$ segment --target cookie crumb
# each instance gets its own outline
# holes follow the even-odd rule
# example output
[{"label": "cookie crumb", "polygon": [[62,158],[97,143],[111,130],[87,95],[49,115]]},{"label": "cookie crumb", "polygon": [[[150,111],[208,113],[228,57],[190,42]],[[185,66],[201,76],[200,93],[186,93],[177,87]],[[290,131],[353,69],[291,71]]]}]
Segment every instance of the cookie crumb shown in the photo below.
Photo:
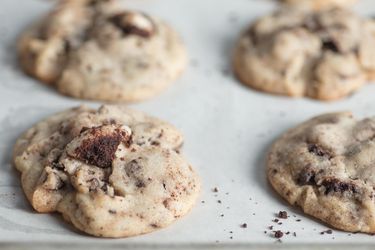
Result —
[{"label": "cookie crumb", "polygon": [[334,232],[330,229],[323,231],[320,232],[321,235],[326,234],[331,234]]},{"label": "cookie crumb", "polygon": [[278,218],[285,219],[289,218],[288,217],[288,215],[286,211],[279,211],[278,216]]},{"label": "cookie crumb", "polygon": [[284,233],[279,230],[278,230],[274,232],[274,237],[279,239],[283,237]]}]

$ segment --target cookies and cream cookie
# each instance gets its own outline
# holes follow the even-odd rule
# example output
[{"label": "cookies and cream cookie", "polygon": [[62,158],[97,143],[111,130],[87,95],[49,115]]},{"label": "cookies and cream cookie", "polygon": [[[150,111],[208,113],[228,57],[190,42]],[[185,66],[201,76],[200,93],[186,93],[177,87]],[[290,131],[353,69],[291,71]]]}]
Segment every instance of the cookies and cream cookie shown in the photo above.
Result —
[{"label": "cookies and cream cookie", "polygon": [[174,30],[163,21],[140,12],[123,10],[116,0],[60,0],[55,10],[26,30],[21,36],[18,43],[19,59],[22,66],[27,73],[57,88],[59,92],[77,98],[110,101],[137,101],[152,97],[158,93],[177,78],[185,68],[186,60],[186,52],[181,40]]},{"label": "cookies and cream cookie", "polygon": [[319,11],[310,11],[297,8],[283,8],[270,15],[261,18],[254,23],[241,36],[235,49],[234,60],[234,69],[237,76],[243,83],[255,89],[269,93],[299,97],[303,96],[323,100],[334,100],[347,96],[365,84],[369,78],[373,78],[375,70],[375,22],[369,19],[361,18],[350,10],[337,8]]},{"label": "cookies and cream cookie", "polygon": [[305,213],[313,216],[339,229],[347,231],[373,233],[375,232],[375,193],[374,189],[375,181],[375,118],[368,118],[360,120],[355,119],[350,112],[342,112],[323,115],[313,118],[290,130],[279,138],[272,147],[269,153],[267,167],[268,179],[276,191],[291,204],[301,207]]},{"label": "cookies and cream cookie", "polygon": [[358,1],[356,0],[280,0],[280,1],[285,3],[297,6],[310,8],[315,9],[319,9],[337,7],[348,7],[352,5]]},{"label": "cookies and cream cookie", "polygon": [[72,109],[53,115],[33,126],[18,139],[14,148],[14,158],[15,166],[21,173],[22,186],[28,199],[36,211],[45,213],[60,212],[66,220],[70,222],[77,228],[89,234],[102,237],[126,237],[150,232],[167,226],[187,213],[195,204],[200,188],[200,182],[196,173],[191,166],[179,152],[183,142],[183,135],[170,124],[121,106],[102,106],[98,110],[82,107]]}]

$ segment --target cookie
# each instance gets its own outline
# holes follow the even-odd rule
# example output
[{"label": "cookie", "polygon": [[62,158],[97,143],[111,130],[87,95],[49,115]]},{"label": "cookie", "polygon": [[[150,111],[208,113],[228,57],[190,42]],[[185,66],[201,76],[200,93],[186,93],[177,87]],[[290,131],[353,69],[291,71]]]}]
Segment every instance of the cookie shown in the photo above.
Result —
[{"label": "cookie", "polygon": [[283,8],[268,16],[262,17],[253,24],[241,36],[235,49],[234,58],[234,70],[239,80],[252,88],[268,93],[298,97],[304,96],[321,100],[333,100],[342,98],[352,93],[362,86],[370,79],[374,79],[375,65],[375,24],[373,20],[361,18],[349,10],[337,8],[319,11],[310,11],[297,8]]},{"label": "cookie", "polygon": [[349,7],[358,1],[356,0],[279,0],[287,4],[310,8],[315,9],[319,9],[337,7]]},{"label": "cookie", "polygon": [[275,142],[270,151],[267,165],[268,179],[276,191],[291,204],[301,207],[305,213],[313,216],[343,231],[375,233],[375,198],[374,194],[375,177],[374,173],[375,159],[374,155],[375,149],[375,117],[361,120],[356,120],[349,111],[322,115],[312,119],[288,131]]},{"label": "cookie", "polygon": [[139,12],[123,10],[116,0],[60,0],[54,11],[25,31],[21,36],[18,43],[18,49],[20,64],[28,74],[54,87],[63,94],[78,98],[107,101],[126,101],[130,102],[143,100],[152,97],[160,92],[180,75],[186,66],[186,50],[180,38],[172,28],[161,20]]},{"label": "cookie", "polygon": [[180,153],[184,137],[172,125],[141,113],[119,106],[103,106],[96,110],[81,106],[54,115],[38,123],[23,134],[17,141],[14,148],[14,165],[22,174],[21,180],[23,189],[32,206],[37,212],[46,213],[58,212],[76,228],[91,235],[102,237],[127,237],[147,233],[167,226],[187,213],[194,205],[200,190],[200,181],[195,171]]}]

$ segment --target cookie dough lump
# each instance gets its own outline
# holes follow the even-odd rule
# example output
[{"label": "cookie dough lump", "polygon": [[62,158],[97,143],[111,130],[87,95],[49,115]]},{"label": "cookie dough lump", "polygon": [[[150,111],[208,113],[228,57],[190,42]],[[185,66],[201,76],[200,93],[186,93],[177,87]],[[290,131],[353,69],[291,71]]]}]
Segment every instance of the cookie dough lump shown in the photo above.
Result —
[{"label": "cookie dough lump", "polygon": [[234,65],[237,76],[244,83],[254,88],[265,92],[293,96],[305,96],[322,100],[332,100],[341,98],[350,94],[365,84],[367,80],[372,78],[375,70],[375,58],[372,52],[375,48],[375,22],[361,18],[349,10],[337,8],[319,11],[310,11],[293,8],[284,8],[271,15],[259,19],[243,34],[235,50]]},{"label": "cookie dough lump", "polygon": [[180,217],[184,215],[193,207],[199,193],[200,183],[196,173],[179,152],[182,142],[182,135],[171,125],[141,113],[129,110],[121,106],[103,106],[98,111],[82,107],[69,110],[46,119],[27,131],[16,143],[14,154],[15,167],[22,173],[22,186],[29,201],[37,212],[59,212],[77,228],[89,234],[102,237],[126,237],[150,232],[167,226]]}]

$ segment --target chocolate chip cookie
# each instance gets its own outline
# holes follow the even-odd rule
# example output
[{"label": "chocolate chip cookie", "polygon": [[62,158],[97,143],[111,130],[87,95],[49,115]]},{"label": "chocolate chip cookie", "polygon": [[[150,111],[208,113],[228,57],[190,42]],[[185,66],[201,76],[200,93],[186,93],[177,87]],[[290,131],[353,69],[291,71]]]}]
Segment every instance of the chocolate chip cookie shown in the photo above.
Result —
[{"label": "chocolate chip cookie", "polygon": [[344,112],[322,115],[314,118],[288,131],[275,142],[270,151],[267,165],[268,179],[276,191],[291,204],[301,207],[305,213],[313,216],[339,229],[347,231],[373,233],[375,232],[375,176],[374,172],[375,160],[375,118],[369,118],[357,121],[350,112]]},{"label": "chocolate chip cookie", "polygon": [[306,7],[314,9],[319,9],[337,7],[347,7],[352,5],[358,1],[356,0],[279,0],[282,2],[293,5],[297,5],[302,7]]},{"label": "chocolate chip cookie", "polygon": [[23,134],[17,141],[14,148],[14,165],[22,174],[22,186],[29,201],[37,212],[47,213],[58,212],[78,229],[92,235],[102,237],[127,237],[150,232],[167,226],[187,213],[194,205],[200,190],[200,182],[196,173],[180,152],[183,141],[183,135],[171,125],[167,123],[121,106],[103,106],[96,110],[81,106],[56,114],[38,123]]},{"label": "chocolate chip cookie", "polygon": [[18,46],[20,64],[27,73],[54,87],[61,93],[78,98],[108,101],[140,101],[158,94],[181,74],[186,64],[186,53],[185,48],[181,40],[174,30],[161,20],[140,12],[123,10],[116,0],[60,0],[54,11],[25,31],[19,39]]},{"label": "chocolate chip cookie", "polygon": [[337,8],[318,11],[303,10],[299,8],[282,8],[273,14],[261,18],[242,34],[235,49],[234,60],[234,69],[237,76],[243,83],[255,89],[269,93],[299,97],[303,96],[323,100],[334,100],[347,96],[365,84],[369,78],[373,79],[375,68],[375,24],[373,20],[361,18],[350,10]]}]

